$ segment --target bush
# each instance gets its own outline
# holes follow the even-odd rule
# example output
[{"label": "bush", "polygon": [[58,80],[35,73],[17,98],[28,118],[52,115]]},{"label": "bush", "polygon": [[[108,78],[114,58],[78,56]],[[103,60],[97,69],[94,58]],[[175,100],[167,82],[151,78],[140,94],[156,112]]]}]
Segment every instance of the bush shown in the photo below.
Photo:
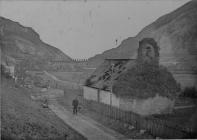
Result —
[{"label": "bush", "polygon": [[88,78],[85,82],[86,87],[87,86],[90,86],[94,83],[92,83],[90,78]]},{"label": "bush", "polygon": [[186,87],[182,93],[179,95],[182,97],[197,98],[197,91],[195,87]]},{"label": "bush", "polygon": [[11,79],[12,77],[9,72],[6,72],[6,67],[5,66],[1,64],[1,76],[2,76],[8,79]]},{"label": "bush", "polygon": [[35,76],[34,79],[34,85],[38,87],[45,88],[49,87],[48,86],[48,84],[42,77],[38,76]]},{"label": "bush", "polygon": [[91,80],[97,76],[95,75],[91,75],[87,80],[86,78],[85,85],[86,86],[90,86],[95,83]]},{"label": "bush", "polygon": [[193,138],[197,138],[197,118],[196,120],[197,116],[197,108],[196,110],[193,115],[192,114],[191,121],[190,119],[192,126],[191,124],[193,131]]},{"label": "bush", "polygon": [[157,94],[167,97],[174,97],[179,90],[180,92],[180,88],[176,81],[173,77],[171,73],[164,67],[160,66],[147,64],[142,64],[144,65],[137,65],[121,75],[118,79],[114,84],[113,89],[114,93],[118,96],[129,96],[142,98],[146,98],[155,96]]},{"label": "bush", "polygon": [[103,85],[103,88],[101,89],[106,90],[108,89],[108,86],[107,85]]},{"label": "bush", "polygon": [[1,75],[4,75],[5,73],[5,69],[4,65],[1,64]]}]

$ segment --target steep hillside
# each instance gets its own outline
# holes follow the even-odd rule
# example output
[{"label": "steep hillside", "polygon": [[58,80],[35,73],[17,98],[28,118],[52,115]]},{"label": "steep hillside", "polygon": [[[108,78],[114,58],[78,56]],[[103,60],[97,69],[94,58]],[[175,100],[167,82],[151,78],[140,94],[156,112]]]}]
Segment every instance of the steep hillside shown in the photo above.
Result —
[{"label": "steep hillside", "polygon": [[89,63],[93,65],[97,66],[102,63],[103,59],[108,58],[114,57],[131,58],[135,57],[137,51],[139,39],[140,40],[145,37],[153,37],[157,42],[160,47],[160,52],[161,56],[160,61],[163,65],[177,68],[182,69],[191,69],[196,70],[197,66],[197,1],[194,0],[190,2],[179,8],[173,12],[163,16],[151,24],[146,27],[135,37],[130,37],[126,39],[116,48],[106,51],[103,53],[89,59]]},{"label": "steep hillside", "polygon": [[49,60],[53,59],[58,60],[63,60],[70,61],[71,59],[70,57],[66,55],[58,49],[45,43],[41,40],[39,35],[31,28],[29,27],[25,27],[16,22],[10,20],[2,17],[0,17],[0,46],[2,59],[1,63],[3,63],[6,61],[10,63],[17,63],[18,60],[22,60],[31,57],[39,58]]},{"label": "steep hillside", "polygon": [[1,139],[4,140],[17,140],[21,139],[26,140],[40,139],[45,140],[63,140],[65,139],[64,135],[67,134],[69,140],[84,140],[84,139],[81,135],[77,133],[72,129],[68,126],[51,111],[49,109],[41,107],[41,102],[31,100],[30,95],[34,94],[35,91],[32,89],[22,88],[24,87],[15,88],[13,81],[5,78],[3,75],[1,78],[1,93],[0,91],[1,99]]},{"label": "steep hillside", "polygon": [[99,54],[93,57],[88,59],[89,60],[88,63],[89,65],[96,66],[100,65],[103,61],[104,59],[111,58],[109,59],[113,58],[117,59],[121,58],[119,59],[135,58],[136,48],[131,47],[133,46],[137,47],[138,45],[138,41],[137,39],[133,37],[130,37],[128,38],[123,41],[122,42],[117,48],[112,48],[114,49],[108,50],[106,51],[101,54]]}]

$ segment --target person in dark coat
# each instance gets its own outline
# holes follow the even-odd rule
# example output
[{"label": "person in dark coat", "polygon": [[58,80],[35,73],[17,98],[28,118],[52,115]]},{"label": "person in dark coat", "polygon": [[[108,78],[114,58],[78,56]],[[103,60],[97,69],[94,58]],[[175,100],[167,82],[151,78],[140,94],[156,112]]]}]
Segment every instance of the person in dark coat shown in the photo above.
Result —
[{"label": "person in dark coat", "polygon": [[79,102],[77,98],[75,98],[72,102],[73,110],[73,114],[76,115],[77,115],[78,108]]}]

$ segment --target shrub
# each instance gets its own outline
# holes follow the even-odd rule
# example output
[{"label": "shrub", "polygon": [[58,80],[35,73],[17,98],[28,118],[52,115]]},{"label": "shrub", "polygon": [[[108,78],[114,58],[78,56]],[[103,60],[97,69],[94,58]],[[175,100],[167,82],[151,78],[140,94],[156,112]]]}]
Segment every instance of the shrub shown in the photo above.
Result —
[{"label": "shrub", "polygon": [[87,79],[85,81],[85,85],[88,86],[92,86],[90,85],[94,84],[93,79],[94,77],[95,79],[96,75],[92,75]]},{"label": "shrub", "polygon": [[103,88],[101,89],[106,90],[108,89],[108,86],[107,85],[103,85]]},{"label": "shrub", "polygon": [[5,73],[5,69],[4,65],[1,64],[1,75],[4,75]]},{"label": "shrub", "polygon": [[90,78],[88,78],[85,82],[86,87],[87,86],[90,86],[94,83],[92,83]]},{"label": "shrub", "polygon": [[1,76],[2,76],[8,79],[11,79],[12,77],[9,72],[6,71],[6,67],[5,66],[1,64]]},{"label": "shrub", "polygon": [[147,64],[142,64],[144,65],[137,65],[126,72],[120,75],[118,79],[114,84],[113,89],[114,93],[118,96],[131,96],[143,98],[153,97],[157,94],[162,95],[160,96],[171,97],[169,98],[176,96],[176,94],[180,89],[179,85],[177,83],[170,72],[164,67],[160,66]]},{"label": "shrub", "polygon": [[195,87],[186,87],[182,93],[179,95],[182,97],[197,98],[197,91]]}]

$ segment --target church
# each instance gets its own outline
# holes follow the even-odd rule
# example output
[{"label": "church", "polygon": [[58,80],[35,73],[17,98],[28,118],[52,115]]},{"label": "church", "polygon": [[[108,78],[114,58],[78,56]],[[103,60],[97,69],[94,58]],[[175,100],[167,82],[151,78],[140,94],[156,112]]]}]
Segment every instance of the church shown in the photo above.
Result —
[{"label": "church", "polygon": [[145,115],[159,114],[163,114],[172,112],[174,105],[175,98],[180,91],[180,86],[173,77],[171,73],[163,66],[159,66],[159,47],[154,39],[150,38],[145,38],[139,41],[139,46],[137,52],[137,57],[135,58],[124,59],[118,58],[109,58],[104,61],[93,73],[86,81],[83,94],[85,99],[92,100],[103,103],[111,105],[127,111],[132,111],[138,114]]}]

